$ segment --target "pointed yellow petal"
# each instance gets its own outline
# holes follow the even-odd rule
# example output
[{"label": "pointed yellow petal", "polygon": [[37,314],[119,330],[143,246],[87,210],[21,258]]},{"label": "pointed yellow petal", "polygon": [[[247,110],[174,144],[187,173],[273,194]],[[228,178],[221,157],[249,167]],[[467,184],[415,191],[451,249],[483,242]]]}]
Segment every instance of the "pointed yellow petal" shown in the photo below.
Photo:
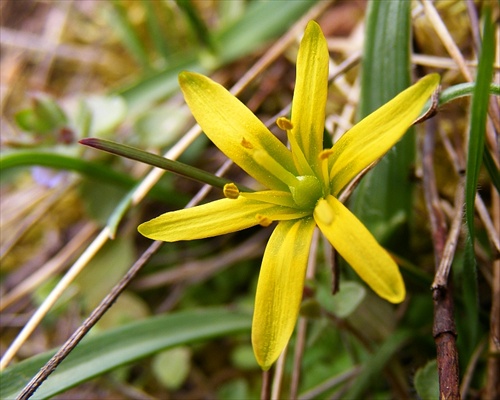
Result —
[{"label": "pointed yellow petal", "polygon": [[384,155],[404,134],[419,115],[423,107],[439,83],[439,75],[431,73],[365,118],[344,134],[332,148],[333,154],[330,159],[330,175],[333,187],[332,193],[335,197],[355,176],[372,163]]},{"label": "pointed yellow petal", "polygon": [[318,164],[318,154],[323,148],[323,137],[325,118],[325,109],[327,96],[329,55],[326,41],[319,25],[312,20],[307,26],[299,50],[297,61],[297,73],[292,106],[292,134],[300,147],[310,165],[314,166]]},{"label": "pointed yellow petal", "polygon": [[393,303],[398,303],[404,300],[405,294],[405,286],[397,265],[387,252],[382,248],[367,229],[342,203],[332,196],[328,196],[326,200],[320,200],[314,212],[314,218],[322,232],[337,251],[351,266],[362,279],[381,297]]},{"label": "pointed yellow petal", "polygon": [[224,153],[250,175],[263,184],[272,189],[287,190],[287,186],[281,181],[267,171],[262,165],[255,161],[252,155],[255,151],[262,151],[267,153],[286,169],[295,171],[291,153],[265,126],[246,106],[224,88],[207,77],[196,73],[182,72],[179,76],[179,82],[186,101],[195,118],[211,141]]},{"label": "pointed yellow petal", "polygon": [[263,260],[258,282],[252,328],[252,342],[256,359],[263,370],[269,369],[286,346],[295,327],[302,298],[304,282],[311,240],[315,224],[313,218],[306,218],[295,221],[285,221],[278,224],[267,245]]},{"label": "pointed yellow petal", "polygon": [[292,208],[239,197],[238,199],[223,199],[191,208],[169,212],[142,224],[137,228],[141,234],[151,239],[172,242],[183,240],[191,240],[216,236],[245,229],[257,225],[266,217],[269,221],[294,219],[303,217],[304,213]]}]

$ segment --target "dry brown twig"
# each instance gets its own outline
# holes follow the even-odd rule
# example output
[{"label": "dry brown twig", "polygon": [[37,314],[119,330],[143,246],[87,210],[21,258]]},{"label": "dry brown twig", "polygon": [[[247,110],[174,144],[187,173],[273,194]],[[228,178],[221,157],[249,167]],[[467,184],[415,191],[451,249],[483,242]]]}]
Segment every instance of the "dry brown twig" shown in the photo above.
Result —
[{"label": "dry brown twig", "polygon": [[[426,134],[423,139],[422,152],[424,196],[427,210],[429,215],[435,255],[436,274],[443,277],[438,281],[444,283],[437,286],[433,286],[434,316],[433,334],[436,345],[440,393],[441,398],[450,399],[460,399],[459,384],[459,374],[458,353],[456,345],[457,334],[453,317],[454,308],[451,287],[448,281],[449,268],[445,268],[444,273],[439,267],[443,259],[447,240],[446,223],[444,215],[439,205],[439,199],[434,172],[433,159],[435,142],[436,120],[430,120],[427,124]],[[456,231],[450,233],[448,241],[456,244]],[[461,219],[463,203],[463,199],[456,210]],[[447,260],[452,259],[454,251],[448,256]],[[458,192],[463,193],[463,189],[459,187]],[[456,201],[460,200],[459,194]],[[455,248],[450,245],[449,249]]]}]

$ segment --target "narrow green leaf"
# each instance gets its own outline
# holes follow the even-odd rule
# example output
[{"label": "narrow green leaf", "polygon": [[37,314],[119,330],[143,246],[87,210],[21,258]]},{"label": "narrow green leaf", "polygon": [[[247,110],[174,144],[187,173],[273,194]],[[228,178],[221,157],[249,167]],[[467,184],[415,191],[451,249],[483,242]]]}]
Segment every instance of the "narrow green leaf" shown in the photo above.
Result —
[{"label": "narrow green leaf", "polygon": [[158,54],[165,60],[167,60],[170,54],[170,50],[164,34],[162,29],[162,25],[159,18],[158,13],[164,7],[164,3],[151,0],[147,0],[142,3],[145,8],[146,14],[146,21],[149,33],[150,36]]},{"label": "narrow green leaf", "polygon": [[439,399],[439,382],[438,375],[437,362],[434,358],[434,360],[428,362],[425,366],[418,369],[415,375],[414,384],[415,388],[420,399]]},{"label": "narrow green leaf", "polygon": [[[103,139],[90,138],[80,140],[80,143],[91,147],[105,151],[154,166],[170,171],[187,178],[214,186],[222,189],[225,185],[232,182],[232,181],[219,177],[205,171],[180,162],[172,160],[129,146]],[[253,191],[243,186],[237,186],[243,191]]]},{"label": "narrow green leaf", "polygon": [[217,48],[219,52],[219,58],[222,63],[230,62],[259,48],[274,38],[282,34],[301,16],[311,7],[319,1],[317,0],[296,0],[287,2],[285,8],[283,2],[277,1],[259,1],[249,2],[248,6],[240,19],[236,20],[229,26],[222,29],[214,34],[214,38],[217,42]]},{"label": "narrow green leaf", "polygon": [[463,301],[463,306],[464,312],[462,318],[464,322],[462,325],[464,329],[460,332],[462,336],[459,344],[464,343],[460,346],[461,350],[460,356],[463,363],[467,363],[473,351],[477,344],[477,340],[479,335],[479,329],[480,325],[479,318],[480,313],[478,299],[477,266],[474,249],[470,235],[468,235],[465,242],[464,254],[462,268],[458,268],[455,275],[459,275],[455,279],[459,282]]},{"label": "narrow green leaf", "polygon": [[[473,95],[476,86],[476,82],[466,82],[449,87],[440,93],[439,98],[439,106],[441,106],[459,98]],[[487,150],[485,145],[483,152],[483,162],[491,179],[493,184],[498,192],[500,192],[500,173],[489,151]],[[489,95],[500,96],[500,85],[494,83],[490,83],[489,88]],[[430,99],[426,104],[422,113],[424,115],[431,105]]]},{"label": "narrow green leaf", "polygon": [[[90,178],[121,187],[129,189],[135,186],[139,182],[129,176],[115,171],[106,166],[84,160],[80,158],[60,154],[35,151],[17,151],[15,152],[0,155],[0,171],[5,171],[14,168],[21,167],[40,166],[69,171],[74,171]],[[151,194],[157,198],[164,199],[169,197],[170,193],[159,186],[152,189]]]},{"label": "narrow green leaf", "polygon": [[[474,91],[476,86],[476,82],[467,82],[448,87],[440,93],[439,100],[439,106],[443,105],[459,98],[472,95]],[[492,95],[500,96],[500,85],[494,83],[490,83],[489,88],[489,93]],[[425,107],[425,110],[430,106],[430,100]]]},{"label": "narrow green leaf", "polygon": [[[411,2],[405,0],[387,1],[376,0],[368,2],[367,23],[363,56],[360,113],[359,117],[362,118],[384,104],[410,85],[410,56]],[[408,221],[411,210],[411,183],[409,178],[415,155],[414,135],[407,133],[402,139],[361,182],[354,194],[351,204],[354,212],[365,224],[378,240],[387,244],[391,238],[399,238],[400,243],[405,241],[400,239],[407,235]]]},{"label": "narrow green leaf", "polygon": [[332,299],[331,288],[326,289],[326,286],[319,286],[317,290],[317,299],[322,307],[340,318],[347,318],[356,310],[366,297],[366,287],[357,282],[342,280],[340,284],[340,290]]},{"label": "narrow green leaf", "polygon": [[[67,390],[79,384],[113,369],[170,348],[219,337],[250,332],[251,316],[246,313],[219,309],[194,310],[184,311],[173,314],[155,317],[137,322],[84,339],[39,388],[32,399],[45,399]],[[31,358],[9,368],[0,375],[0,399],[14,399],[27,383],[50,358],[55,352],[51,351]]]},{"label": "narrow green leaf", "polygon": [[489,90],[492,77],[495,48],[494,24],[491,18],[491,9],[486,6],[483,13],[483,20],[484,24],[482,45],[477,72],[476,83],[473,94],[471,108],[468,152],[467,157],[465,191],[465,210],[468,235],[466,242],[463,272],[461,277],[463,297],[465,304],[465,318],[467,322],[467,337],[470,350],[474,348],[478,338],[478,292],[476,271],[477,267],[474,250],[475,232],[474,228],[475,200],[478,178],[482,161],[485,142],[485,134],[489,100]]},{"label": "narrow green leaf", "polygon": [[413,335],[408,331],[396,331],[384,341],[384,342],[375,352],[371,357],[364,362],[362,371],[356,379],[351,388],[344,397],[347,399],[360,399],[365,398],[364,393],[374,380],[379,379],[383,370],[391,359],[401,348],[404,344]]},{"label": "narrow green leaf", "polygon": [[488,149],[485,148],[483,154],[483,162],[489,174],[493,184],[498,192],[500,193],[500,175],[499,170],[496,165],[494,160]]},{"label": "narrow green leaf", "polygon": [[215,53],[210,63],[204,63],[196,52],[185,54],[182,58],[174,60],[167,68],[143,78],[134,84],[119,91],[126,101],[131,112],[138,112],[146,110],[155,102],[170,95],[178,89],[177,75],[184,70],[206,74],[221,65],[228,63],[261,47],[269,41],[286,31],[286,29],[319,0],[296,0],[288,2],[284,8],[283,3],[278,1],[262,1],[250,2],[245,12],[229,26],[225,26],[219,31],[212,34],[219,53]]},{"label": "narrow green leaf", "polygon": [[184,13],[199,42],[212,51],[215,51],[214,40],[213,42],[212,34],[203,20],[199,15],[194,3],[188,0],[175,0],[177,5]]},{"label": "narrow green leaf", "polygon": [[109,13],[109,21],[111,26],[117,31],[121,38],[123,43],[139,64],[146,68],[149,68],[149,61],[146,49],[134,26],[132,25],[130,20],[126,14],[126,10],[120,0],[113,0],[111,3],[112,6]]},{"label": "narrow green leaf", "polygon": [[494,24],[491,20],[491,11],[489,7],[484,7],[484,26],[482,47],[479,62],[475,86],[472,99],[468,150],[466,172],[466,186],[465,190],[466,212],[466,219],[469,232],[471,236],[472,242],[474,242],[474,205],[478,178],[483,157],[485,138],[486,121],[488,110],[490,85],[492,78],[495,49]]},{"label": "narrow green leaf", "polygon": [[46,134],[54,131],[58,128],[65,126],[68,122],[68,119],[65,113],[57,103],[50,96],[41,94],[34,97],[32,102],[33,106],[30,108],[22,110],[16,113],[15,118],[16,123],[24,130],[30,132],[38,134]]}]

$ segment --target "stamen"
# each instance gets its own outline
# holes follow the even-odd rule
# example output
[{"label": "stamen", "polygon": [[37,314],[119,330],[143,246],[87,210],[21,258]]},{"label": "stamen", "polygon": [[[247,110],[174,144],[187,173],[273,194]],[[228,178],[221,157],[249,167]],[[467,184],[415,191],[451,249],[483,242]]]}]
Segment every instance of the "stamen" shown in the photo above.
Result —
[{"label": "stamen", "polygon": [[293,125],[291,121],[288,118],[284,117],[279,117],[276,121],[277,126],[278,126],[281,130],[288,131],[293,129]]},{"label": "stamen", "polygon": [[259,224],[264,227],[267,227],[272,224],[273,221],[269,218],[261,214],[256,214],[256,218]]},{"label": "stamen", "polygon": [[230,183],[223,186],[223,193],[226,198],[231,199],[236,199],[238,198],[240,193],[238,188],[237,187],[234,183]]},{"label": "stamen", "polygon": [[330,185],[329,170],[329,157],[333,154],[333,150],[331,149],[325,149],[319,153],[320,168],[325,187],[329,187]]},{"label": "stamen", "polygon": [[253,149],[253,147],[252,143],[247,140],[243,137],[241,143],[241,145],[245,148],[249,149]]},{"label": "stamen", "polygon": [[314,175],[313,170],[309,164],[302,150],[291,131],[287,131],[287,136],[291,146],[292,154],[294,159],[294,163],[300,175]]},{"label": "stamen", "polygon": [[253,153],[253,157],[256,162],[264,168],[270,173],[290,187],[296,184],[297,180],[294,174],[293,174],[281,165],[264,150],[257,150]]},{"label": "stamen", "polygon": [[245,198],[262,202],[286,207],[295,208],[296,204],[294,201],[291,193],[283,191],[265,190],[266,191],[251,192],[253,193],[245,192],[241,193],[240,195]]}]

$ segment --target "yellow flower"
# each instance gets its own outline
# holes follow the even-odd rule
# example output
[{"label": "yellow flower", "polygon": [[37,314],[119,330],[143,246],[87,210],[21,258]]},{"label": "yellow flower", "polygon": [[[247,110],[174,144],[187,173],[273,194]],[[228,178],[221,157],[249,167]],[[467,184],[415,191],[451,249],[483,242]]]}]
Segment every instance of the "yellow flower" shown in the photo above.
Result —
[{"label": "yellow flower", "polygon": [[295,326],[301,302],[307,263],[313,232],[316,225],[335,248],[357,273],[379,296],[393,303],[401,302],[405,296],[405,287],[397,265],[363,225],[337,198],[346,185],[368,166],[386,153],[402,136],[418,116],[427,100],[438,85],[439,78],[436,74],[428,75],[360,122],[341,137],[331,149],[323,150],[323,137],[328,81],[328,51],[325,39],[318,24],[312,21],[307,26],[298,54],[296,83],[290,120],[281,117],[277,122],[280,128],[286,130],[290,149],[277,139],[249,109],[220,85],[197,73],[181,72],[179,80],[186,101],[196,119],[206,134],[221,151],[267,189],[255,192],[240,192],[234,184],[225,185],[224,192],[226,198],[192,208],[167,213],[139,226],[140,233],[149,238],[169,242],[205,238],[237,231],[257,225],[267,226],[276,221],[277,225],[270,238],[263,257],[256,295],[252,332],[252,341],[257,361],[264,370],[270,368],[287,344]]}]

